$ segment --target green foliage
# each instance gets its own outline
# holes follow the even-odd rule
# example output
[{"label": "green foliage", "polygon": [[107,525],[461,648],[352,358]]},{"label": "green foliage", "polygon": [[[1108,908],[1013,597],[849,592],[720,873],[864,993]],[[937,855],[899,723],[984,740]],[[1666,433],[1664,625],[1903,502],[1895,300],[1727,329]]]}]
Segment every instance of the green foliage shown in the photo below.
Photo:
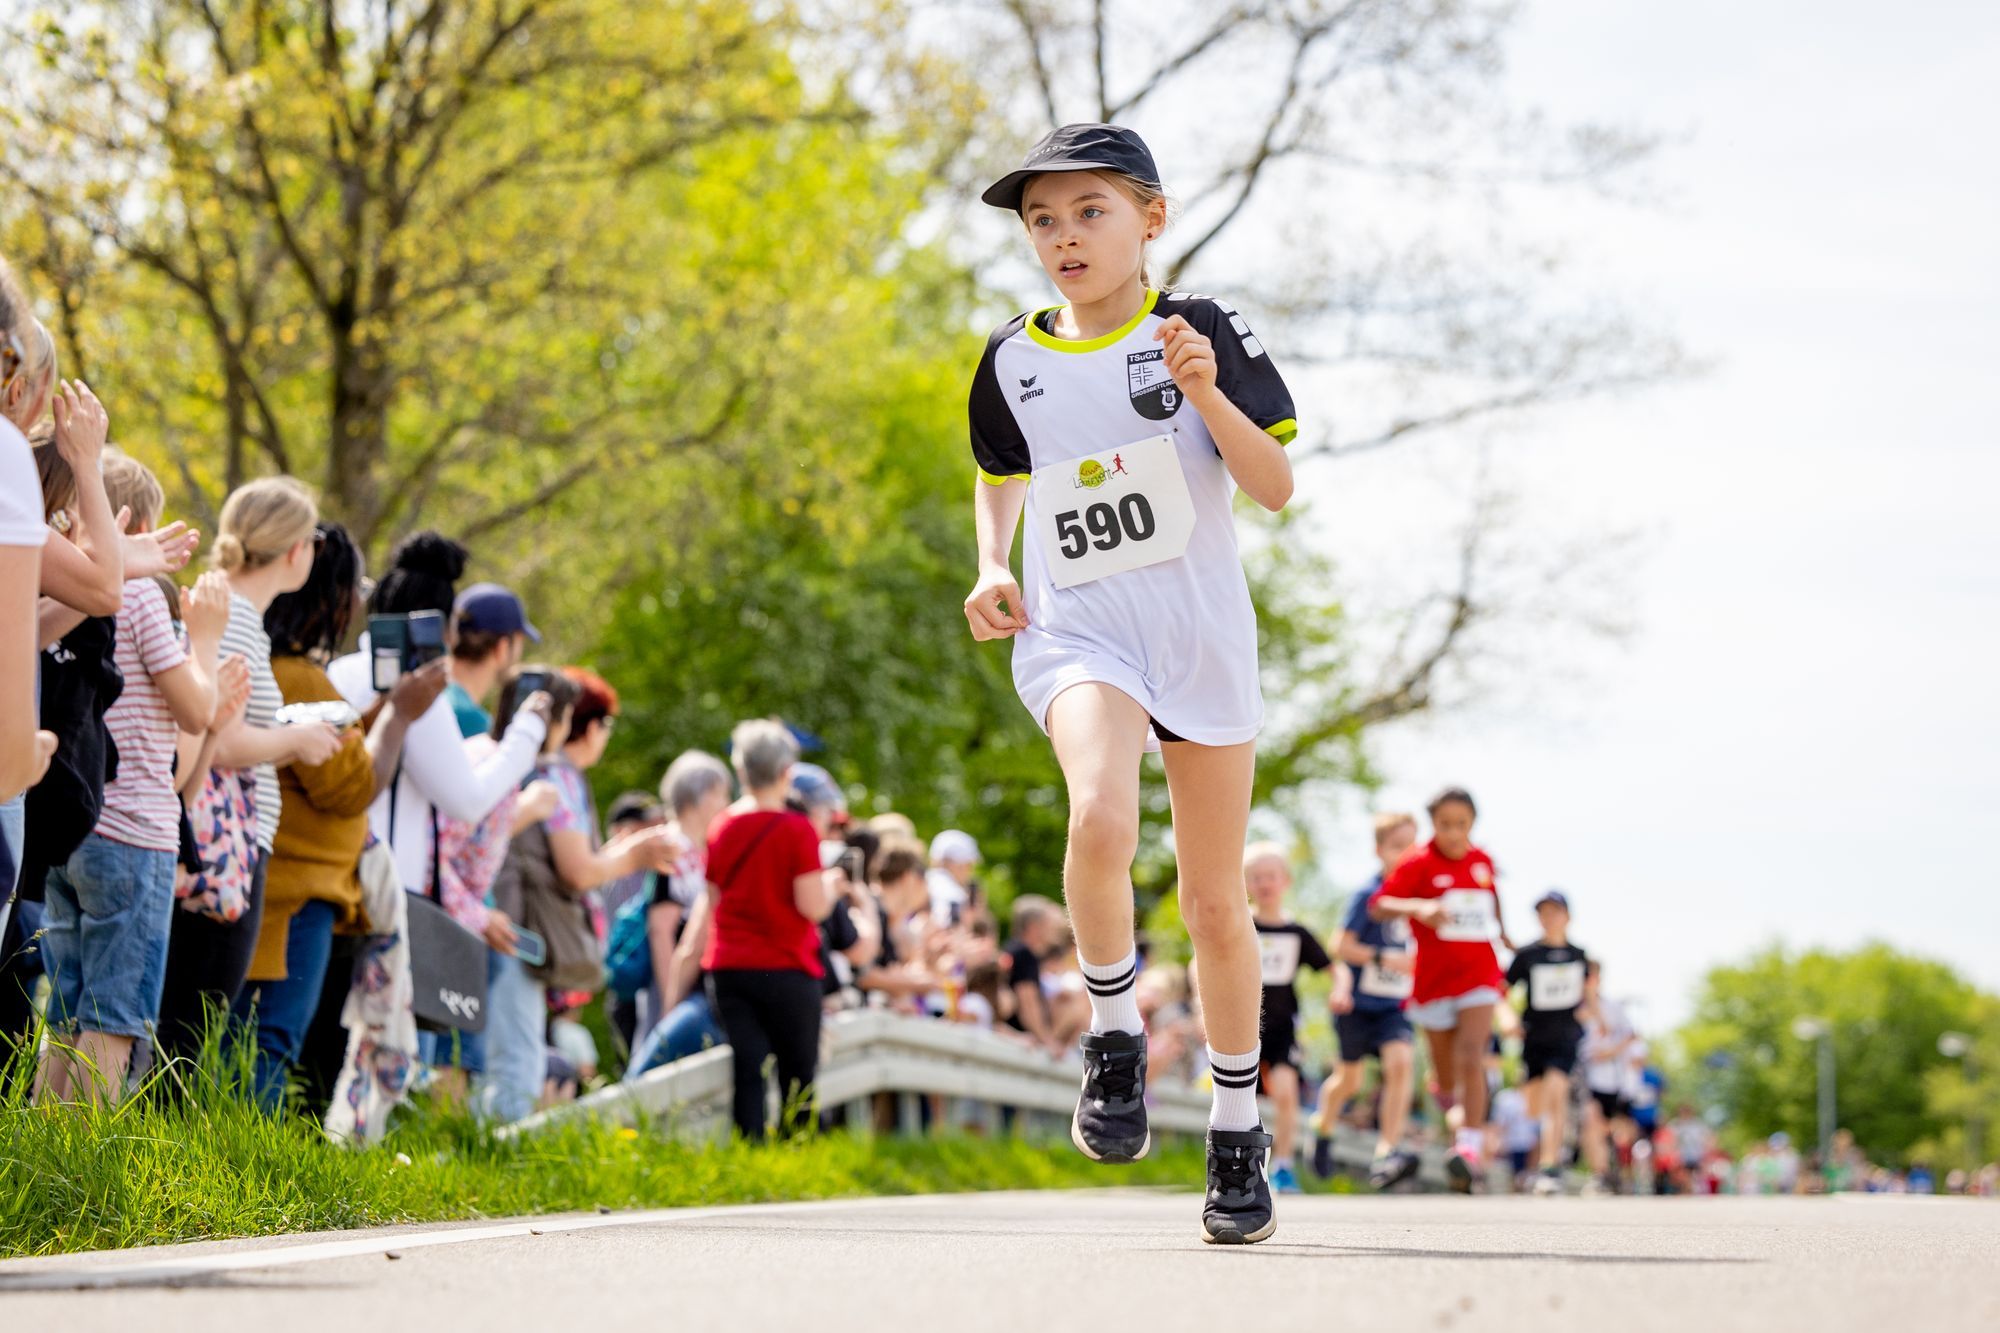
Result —
[{"label": "green foliage", "polygon": [[1945,964],[1906,955],[1878,942],[1845,954],[1816,950],[1796,954],[1773,946],[1743,963],[1712,968],[1702,983],[1693,1016],[1678,1034],[1685,1061],[1681,1086],[1695,1088],[1698,1101],[1722,1107],[1731,1118],[1728,1133],[1740,1142],[1783,1129],[1802,1145],[1817,1142],[1817,1044],[1795,1036],[1792,1024],[1804,1015],[1832,1024],[1840,1126],[1852,1131],[1863,1150],[1879,1160],[1900,1161],[1918,1145],[1955,1129],[1950,1108],[1931,1085],[1947,1062],[1938,1049],[1938,1037],[1948,1031],[1978,1031],[1982,1007],[1990,1018],[1993,1003]]}]

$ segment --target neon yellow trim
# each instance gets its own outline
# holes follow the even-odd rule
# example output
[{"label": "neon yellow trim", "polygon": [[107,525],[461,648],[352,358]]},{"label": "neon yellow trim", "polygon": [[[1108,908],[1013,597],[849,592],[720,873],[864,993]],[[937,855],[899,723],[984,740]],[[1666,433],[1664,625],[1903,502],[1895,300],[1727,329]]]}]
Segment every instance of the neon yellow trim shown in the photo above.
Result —
[{"label": "neon yellow trim", "polygon": [[1276,438],[1281,445],[1289,445],[1294,439],[1298,432],[1298,422],[1294,419],[1287,419],[1265,428],[1266,432]]},{"label": "neon yellow trim", "polygon": [[1032,480],[1028,474],[1017,474],[1010,476],[998,476],[979,469],[978,474],[982,481],[989,485],[1000,486],[1011,480],[1020,480],[1027,481]]},{"label": "neon yellow trim", "polygon": [[1046,347],[1064,352],[1086,353],[1107,348],[1130,334],[1154,309],[1160,293],[1149,289],[1141,308],[1127,323],[1110,333],[1089,340],[1071,340],[1058,338],[1044,330],[1040,324],[1038,316],[1064,307],[1054,306],[1033,312],[1025,324],[1031,339]]}]

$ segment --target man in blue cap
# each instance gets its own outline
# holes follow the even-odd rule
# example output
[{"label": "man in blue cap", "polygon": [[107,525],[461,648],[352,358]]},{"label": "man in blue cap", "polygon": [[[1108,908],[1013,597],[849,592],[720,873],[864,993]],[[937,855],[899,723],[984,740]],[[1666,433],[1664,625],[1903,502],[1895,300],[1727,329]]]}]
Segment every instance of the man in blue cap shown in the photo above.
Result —
[{"label": "man in blue cap", "polygon": [[458,594],[454,609],[454,638],[450,656],[447,696],[465,738],[488,733],[492,721],[480,702],[492,692],[507,672],[522,660],[527,642],[541,643],[542,635],[529,619],[518,595],[498,584],[488,582],[471,585]]}]

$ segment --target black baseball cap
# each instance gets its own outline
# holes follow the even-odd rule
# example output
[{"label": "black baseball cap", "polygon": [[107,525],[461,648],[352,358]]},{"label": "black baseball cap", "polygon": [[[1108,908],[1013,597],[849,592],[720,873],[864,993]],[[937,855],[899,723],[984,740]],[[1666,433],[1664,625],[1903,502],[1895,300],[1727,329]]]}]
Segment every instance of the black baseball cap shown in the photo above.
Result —
[{"label": "black baseball cap", "polygon": [[1035,175],[1053,172],[1100,170],[1122,174],[1159,189],[1162,183],[1151,152],[1137,133],[1119,126],[1097,123],[1077,123],[1058,127],[1043,138],[1028,154],[1021,168],[1000,179],[981,194],[982,201],[992,206],[1020,213],[1026,182]]}]

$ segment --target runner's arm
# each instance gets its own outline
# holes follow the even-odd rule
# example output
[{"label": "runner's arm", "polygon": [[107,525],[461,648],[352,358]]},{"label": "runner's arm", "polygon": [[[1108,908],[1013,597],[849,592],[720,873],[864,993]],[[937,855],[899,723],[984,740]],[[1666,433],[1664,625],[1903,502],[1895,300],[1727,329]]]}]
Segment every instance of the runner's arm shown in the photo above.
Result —
[{"label": "runner's arm", "polygon": [[1027,497],[1028,481],[1021,477],[1007,477],[996,484],[982,476],[975,484],[975,521],[978,580],[964,607],[975,641],[1009,638],[1028,625],[1019,585],[1012,572],[1011,551]]}]

